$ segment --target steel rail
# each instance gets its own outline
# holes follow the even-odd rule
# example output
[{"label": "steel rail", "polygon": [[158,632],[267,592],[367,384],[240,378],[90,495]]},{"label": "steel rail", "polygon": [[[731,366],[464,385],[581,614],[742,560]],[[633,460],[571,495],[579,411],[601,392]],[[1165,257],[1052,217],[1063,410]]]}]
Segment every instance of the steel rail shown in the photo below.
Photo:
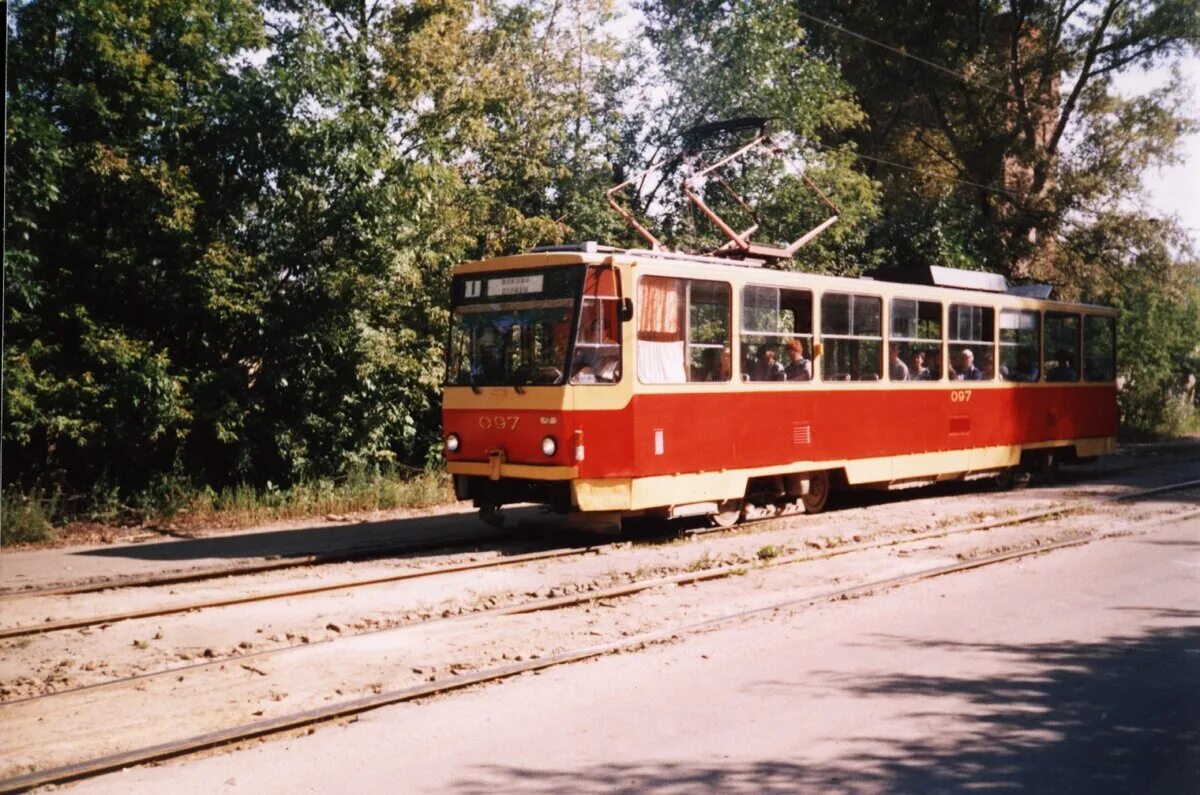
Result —
[{"label": "steel rail", "polygon": [[[161,761],[232,743],[304,728],[395,704],[447,693],[473,686],[670,640],[752,617],[819,603],[860,597],[927,580],[1067,548],[1081,546],[1111,535],[1094,533],[1086,536],[997,554],[949,565],[940,566],[824,592],[786,599],[766,605],[664,628],[527,661],[486,669],[472,674],[456,675],[454,679],[412,686],[312,709],[72,764],[0,780],[0,794],[27,790],[34,787],[67,782],[131,766]],[[1135,524],[1135,528],[1172,523],[1200,516],[1200,509],[1186,513],[1154,518]]]},{"label": "steel rail", "polygon": [[197,610],[236,605],[374,585],[489,568],[521,564],[535,561],[594,553],[598,548],[593,546],[553,550],[418,570],[412,570],[383,576],[232,597],[195,601],[164,607],[21,626],[0,629],[0,640],[131,620],[169,615]]},{"label": "steel rail", "polygon": [[[684,585],[726,578],[743,571],[744,567],[735,564],[713,569],[654,578],[568,596],[536,600],[480,610],[449,617],[435,618],[297,645],[263,650],[154,671],[54,692],[0,703],[0,712],[11,706],[56,698],[91,690],[112,688],[152,678],[282,654],[347,639],[400,631],[435,623],[472,620],[484,615],[493,616],[513,615],[560,609],[607,598],[619,598],[666,585]],[[1047,509],[985,522],[968,524],[883,540],[844,545],[833,549],[781,557],[758,564],[759,569],[830,559],[847,555],[943,538],[1050,518],[1059,518],[1079,509]],[[1129,494],[1117,495],[1093,502],[1128,500],[1134,497],[1199,486],[1198,480],[1157,487]]]}]

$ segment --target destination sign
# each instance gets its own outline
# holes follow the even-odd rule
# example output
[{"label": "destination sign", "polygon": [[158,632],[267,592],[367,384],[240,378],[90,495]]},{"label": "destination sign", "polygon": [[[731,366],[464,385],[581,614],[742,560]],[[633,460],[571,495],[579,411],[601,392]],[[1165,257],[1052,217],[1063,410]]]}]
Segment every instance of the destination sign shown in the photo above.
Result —
[{"label": "destination sign", "polygon": [[505,296],[534,293],[541,293],[543,289],[544,274],[535,274],[533,275],[517,276],[489,279],[487,283],[487,297]]}]

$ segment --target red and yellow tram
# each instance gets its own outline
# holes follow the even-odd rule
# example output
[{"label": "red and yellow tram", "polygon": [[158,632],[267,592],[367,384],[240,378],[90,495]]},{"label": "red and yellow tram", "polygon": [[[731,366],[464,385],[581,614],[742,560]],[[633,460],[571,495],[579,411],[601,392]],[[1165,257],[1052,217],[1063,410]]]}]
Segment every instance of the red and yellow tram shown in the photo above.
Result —
[{"label": "red and yellow tram", "polygon": [[1031,298],[1008,290],[1000,278],[954,271],[932,274],[925,282],[833,277],[783,271],[705,256],[609,249],[587,245],[462,264],[453,275],[452,334],[443,409],[447,464],[460,499],[472,499],[485,519],[494,521],[504,504],[534,502],[598,526],[617,526],[624,516],[710,516],[721,524],[743,517],[824,508],[831,484],[898,487],[951,479],[999,476],[1060,460],[1088,459],[1114,450],[1117,421],[1114,309]]}]

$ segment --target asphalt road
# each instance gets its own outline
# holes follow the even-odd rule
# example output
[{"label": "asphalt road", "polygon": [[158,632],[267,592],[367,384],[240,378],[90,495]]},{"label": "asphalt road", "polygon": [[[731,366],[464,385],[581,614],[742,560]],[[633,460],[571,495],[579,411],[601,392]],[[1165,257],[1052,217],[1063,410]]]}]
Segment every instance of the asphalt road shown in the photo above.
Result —
[{"label": "asphalt road", "polygon": [[873,596],[790,612],[683,639],[675,644],[566,667],[431,701],[381,709],[348,726],[323,728],[304,738],[270,741],[238,751],[105,776],[76,786],[79,792],[357,792],[361,791],[694,792],[943,792],[978,788],[1052,792],[1200,792],[1200,521],[1193,521],[914,585]]}]

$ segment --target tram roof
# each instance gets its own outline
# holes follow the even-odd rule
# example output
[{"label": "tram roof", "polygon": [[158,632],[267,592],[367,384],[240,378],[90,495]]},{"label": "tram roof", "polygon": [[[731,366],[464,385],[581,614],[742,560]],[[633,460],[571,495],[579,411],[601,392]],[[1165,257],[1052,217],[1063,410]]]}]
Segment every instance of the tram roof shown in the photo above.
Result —
[{"label": "tram roof", "polygon": [[890,286],[908,285],[920,288],[936,288],[929,292],[942,293],[947,290],[1033,301],[1037,303],[1114,311],[1110,306],[1050,299],[1051,286],[1043,284],[1009,285],[1005,277],[999,274],[934,266],[883,269],[866,276],[850,277],[792,271],[764,267],[765,261],[752,259],[736,259],[691,253],[620,248],[589,242],[536,247],[525,253],[463,263],[455,269],[455,273],[478,272],[508,268],[521,269],[531,267],[575,264],[601,264],[613,256],[681,265],[702,265],[707,275],[712,275],[711,266],[765,271],[767,273],[802,277],[847,288],[852,284]]}]

